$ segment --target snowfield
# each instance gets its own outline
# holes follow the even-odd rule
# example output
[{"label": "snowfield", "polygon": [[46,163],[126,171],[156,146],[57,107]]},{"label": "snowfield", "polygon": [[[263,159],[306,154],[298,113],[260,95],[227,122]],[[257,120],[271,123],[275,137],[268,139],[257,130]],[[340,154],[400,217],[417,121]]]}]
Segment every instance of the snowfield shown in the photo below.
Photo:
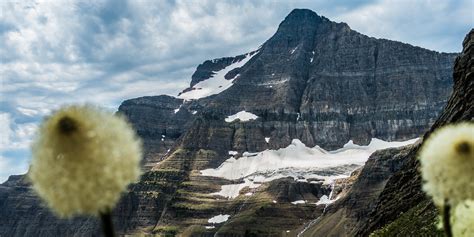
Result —
[{"label": "snowfield", "polygon": [[240,61],[234,63],[230,65],[219,71],[214,72],[214,74],[210,78],[205,80],[198,83],[192,87],[193,89],[178,96],[178,98],[186,100],[190,100],[203,98],[211,95],[218,94],[224,91],[229,88],[233,85],[233,81],[241,75],[238,74],[233,78],[229,80],[225,79],[225,75],[232,70],[236,68],[239,68],[245,65],[252,57],[256,55],[258,51],[255,52],[247,54],[245,58]]},{"label": "snowfield", "polygon": [[327,151],[318,146],[310,148],[295,138],[289,146],[276,150],[268,150],[252,153],[248,152],[244,152],[241,158],[231,157],[222,163],[218,168],[201,170],[201,175],[206,176],[210,176],[241,181],[237,184],[223,185],[220,191],[212,194],[228,198],[235,198],[243,188],[248,187],[251,189],[257,188],[263,183],[277,179],[287,177],[292,177],[299,182],[308,182],[308,179],[314,179],[309,182],[322,182],[328,184],[332,183],[336,179],[348,177],[352,171],[361,166],[365,163],[371,154],[377,150],[408,145],[417,141],[419,139],[414,139],[402,142],[387,142],[379,139],[373,138],[368,146],[363,146],[357,145],[350,141],[341,148],[333,151]]},{"label": "snowfield", "polygon": [[221,190],[218,192],[212,193],[212,195],[215,195],[224,197],[230,199],[237,198],[235,197],[239,196],[240,190],[241,190],[246,187],[248,187],[252,189],[254,188],[258,188],[261,184],[257,184],[252,181],[248,179],[244,179],[244,183],[234,184],[225,185],[221,186]]},{"label": "snowfield", "polygon": [[254,120],[258,118],[258,116],[249,112],[243,111],[241,111],[233,115],[231,115],[225,118],[225,121],[229,123],[230,123],[236,120],[240,120],[242,122],[246,122],[252,120]]}]

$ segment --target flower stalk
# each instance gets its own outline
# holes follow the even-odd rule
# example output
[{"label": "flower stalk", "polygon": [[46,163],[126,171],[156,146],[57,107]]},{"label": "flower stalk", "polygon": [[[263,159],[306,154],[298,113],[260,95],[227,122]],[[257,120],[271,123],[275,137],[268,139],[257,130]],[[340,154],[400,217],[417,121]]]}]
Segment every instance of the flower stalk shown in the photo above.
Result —
[{"label": "flower stalk", "polygon": [[107,212],[100,213],[100,217],[102,225],[103,232],[105,237],[116,237],[113,225],[111,211],[105,211]]},{"label": "flower stalk", "polygon": [[443,219],[443,225],[444,231],[446,235],[446,237],[452,237],[452,230],[450,220],[451,207],[447,201],[443,208],[443,216],[442,221]]}]

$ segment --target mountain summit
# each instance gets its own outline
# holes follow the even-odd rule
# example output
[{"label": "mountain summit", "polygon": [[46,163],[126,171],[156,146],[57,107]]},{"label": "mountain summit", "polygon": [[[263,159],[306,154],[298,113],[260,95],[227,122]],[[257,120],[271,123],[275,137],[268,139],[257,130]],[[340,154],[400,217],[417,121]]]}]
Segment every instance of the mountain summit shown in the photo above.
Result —
[{"label": "mountain summit", "polygon": [[[191,79],[190,86],[176,97],[164,96],[141,97],[124,101],[119,108],[119,112],[126,115],[144,142],[146,172],[139,183],[130,187],[130,192],[125,195],[114,215],[121,233],[131,234],[142,233],[150,234],[196,236],[294,236],[323,213],[327,206],[346,194],[369,156],[377,149],[400,146],[412,143],[432,125],[446,103],[452,87],[453,64],[457,54],[440,53],[394,41],[369,37],[352,30],[344,23],[336,23],[307,9],[295,9],[281,23],[276,33],[259,48],[243,55],[208,60],[199,65]],[[14,176],[0,186],[0,236],[11,236],[92,235],[98,232],[94,219],[56,220],[28,190],[29,184],[21,177]],[[384,178],[384,172],[397,167],[371,161],[371,166],[382,173],[378,178]]]}]

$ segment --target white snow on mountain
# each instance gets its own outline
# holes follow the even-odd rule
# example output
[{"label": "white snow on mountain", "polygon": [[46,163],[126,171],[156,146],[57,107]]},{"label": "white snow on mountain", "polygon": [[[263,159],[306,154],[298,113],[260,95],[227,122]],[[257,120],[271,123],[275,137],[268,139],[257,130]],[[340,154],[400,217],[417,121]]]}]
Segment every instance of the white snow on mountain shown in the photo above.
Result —
[{"label": "white snow on mountain", "polygon": [[327,205],[332,203],[336,200],[330,200],[328,196],[326,195],[324,195],[318,200],[319,201],[314,204],[319,205]]},{"label": "white snow on mountain", "polygon": [[293,48],[290,53],[291,54],[292,54],[298,49],[298,45],[297,47]]},{"label": "white snow on mountain", "polygon": [[413,139],[402,142],[388,142],[373,138],[368,146],[363,146],[357,145],[350,141],[341,148],[333,151],[327,151],[318,146],[310,148],[305,145],[298,139],[294,139],[289,146],[276,150],[267,150],[260,152],[244,152],[240,158],[231,157],[225,161],[216,169],[211,169],[201,170],[201,175],[206,176],[220,177],[231,180],[242,180],[237,184],[223,185],[220,191],[212,194],[229,198],[233,198],[237,197],[243,188],[248,187],[251,189],[257,188],[263,183],[277,179],[287,177],[291,177],[300,182],[308,182],[307,179],[311,179],[320,181],[326,184],[330,184],[336,179],[348,177],[352,171],[361,166],[365,163],[371,154],[377,150],[394,147],[399,147],[414,143],[417,139]]},{"label": "white snow on mountain", "polygon": [[212,195],[221,196],[230,199],[237,198],[235,197],[239,196],[240,192],[243,188],[248,187],[252,189],[254,188],[258,188],[261,184],[255,183],[252,181],[248,179],[244,179],[244,183],[234,184],[225,185],[221,186],[221,190],[218,192],[212,193]]},{"label": "white snow on mountain", "polygon": [[291,202],[291,203],[295,205],[300,204],[304,204],[307,202],[304,200],[299,200]]},{"label": "white snow on mountain", "polygon": [[229,219],[230,215],[224,215],[220,214],[220,215],[215,216],[209,219],[208,222],[209,223],[211,223],[216,224],[225,222]]},{"label": "white snow on mountain", "polygon": [[225,121],[229,123],[234,121],[238,119],[239,120],[242,122],[244,122],[257,119],[258,117],[258,116],[249,112],[243,111],[241,111],[233,115],[231,115],[225,118]]},{"label": "white snow on mountain", "polygon": [[226,67],[225,68],[215,72],[210,78],[205,80],[198,83],[192,87],[193,89],[182,94],[177,97],[186,100],[190,100],[203,98],[211,95],[218,94],[225,90],[229,88],[233,85],[233,81],[241,75],[238,74],[233,78],[229,80],[225,78],[225,75],[232,70],[236,68],[239,68],[245,65],[251,58],[257,54],[257,51],[252,53],[248,53],[245,58]]}]

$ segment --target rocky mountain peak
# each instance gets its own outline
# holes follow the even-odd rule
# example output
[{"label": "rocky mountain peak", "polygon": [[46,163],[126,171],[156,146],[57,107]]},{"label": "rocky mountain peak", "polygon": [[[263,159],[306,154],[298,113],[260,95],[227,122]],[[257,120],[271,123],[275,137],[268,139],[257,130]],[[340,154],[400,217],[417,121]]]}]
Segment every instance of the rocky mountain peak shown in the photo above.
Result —
[{"label": "rocky mountain peak", "polygon": [[326,17],[322,16],[320,16],[315,12],[311,10],[307,9],[295,9],[290,12],[280,24],[279,27],[281,28],[290,26],[305,25],[305,24],[309,25],[313,25],[316,23],[330,22],[329,21]]},{"label": "rocky mountain peak", "polygon": [[319,15],[313,11],[306,9],[294,9],[280,24],[278,29],[274,36],[265,45],[272,45],[273,41],[286,41],[289,47],[295,46],[299,44],[303,41],[307,43],[310,49],[313,45],[314,40],[317,40],[317,36],[335,34],[342,32],[347,32],[351,30],[348,25],[344,23],[338,23],[331,21],[327,18]]}]

